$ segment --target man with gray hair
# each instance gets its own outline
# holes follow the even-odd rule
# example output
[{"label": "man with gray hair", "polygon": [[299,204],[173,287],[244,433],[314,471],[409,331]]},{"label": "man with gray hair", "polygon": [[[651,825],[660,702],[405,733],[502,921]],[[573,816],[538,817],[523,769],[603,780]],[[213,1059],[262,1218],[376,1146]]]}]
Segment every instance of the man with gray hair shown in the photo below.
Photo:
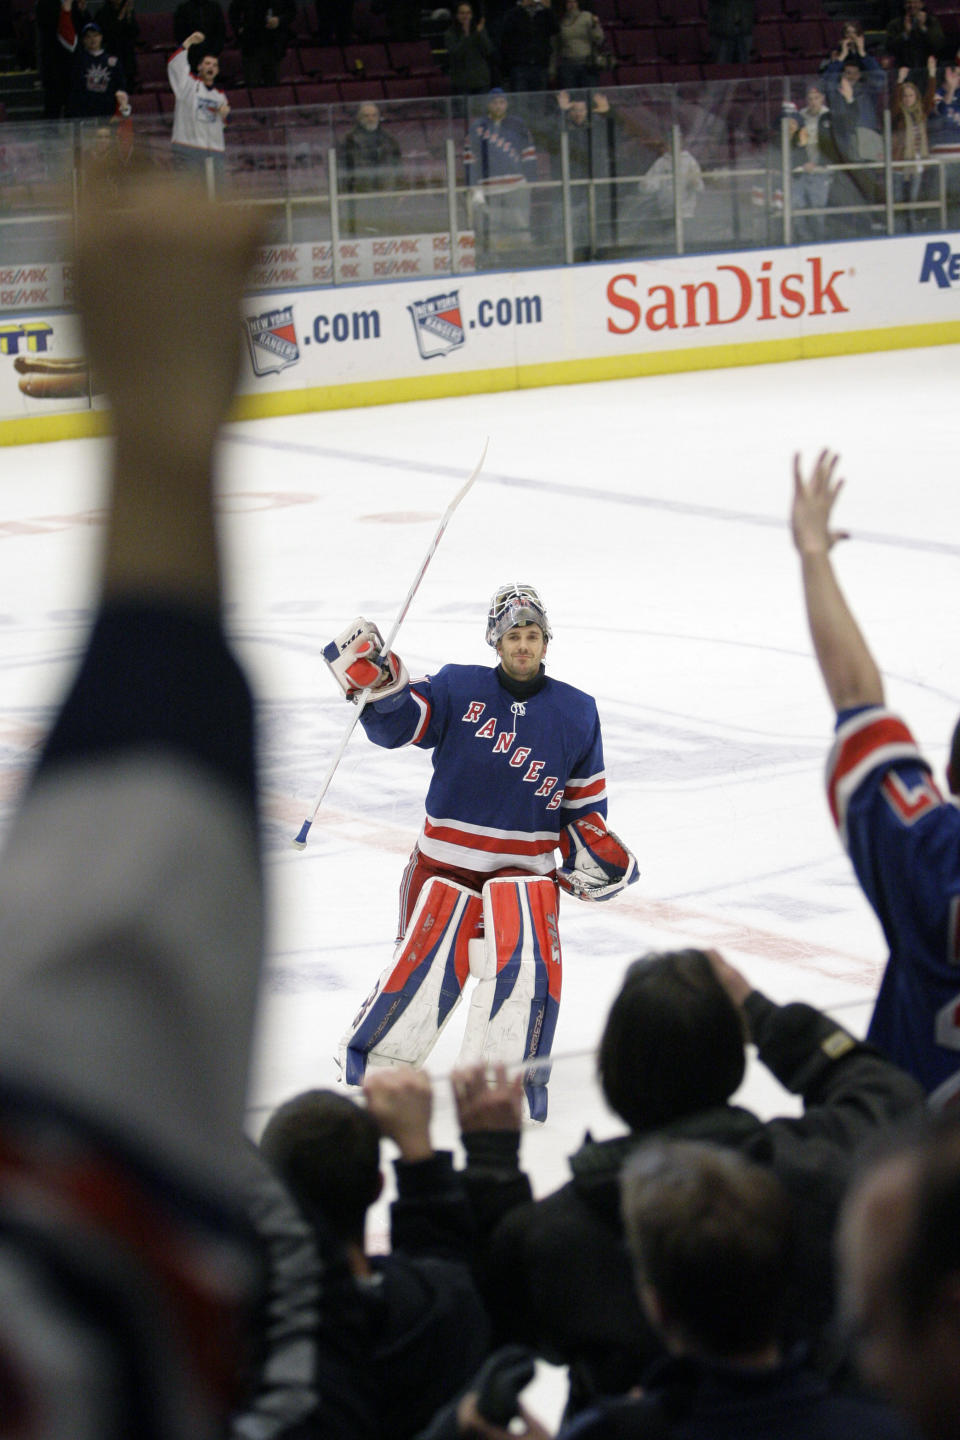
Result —
[{"label": "man with gray hair", "polygon": [[663,1341],[669,1359],[644,1381],[643,1396],[603,1401],[563,1432],[565,1440],[599,1440],[603,1437],[714,1440],[733,1433],[742,1440],[776,1434],[778,1440],[809,1440],[826,1435],[843,1435],[846,1440],[907,1440],[909,1432],[900,1418],[878,1401],[831,1390],[825,1377],[809,1367],[800,1351],[787,1355],[783,1340],[793,1255],[793,1214],[787,1193],[772,1171],[734,1151],[704,1143],[655,1141],[639,1150],[625,1170],[621,1188],[625,1231],[643,1310]]}]

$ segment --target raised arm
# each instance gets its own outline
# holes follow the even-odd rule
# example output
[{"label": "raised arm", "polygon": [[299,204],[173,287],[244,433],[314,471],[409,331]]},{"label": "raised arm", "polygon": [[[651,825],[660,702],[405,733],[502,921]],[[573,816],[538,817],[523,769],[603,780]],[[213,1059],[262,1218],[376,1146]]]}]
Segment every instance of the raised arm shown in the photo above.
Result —
[{"label": "raised arm", "polygon": [[794,491],[791,518],[792,539],[799,554],[809,628],[820,669],[830,699],[836,711],[885,702],[881,674],[836,579],[830,554],[835,543],[848,536],[830,526],[833,510],[844,481],[835,478],[839,457],[824,449],[818,457],[808,479],[804,479],[799,455],[794,459]]},{"label": "raised arm", "polygon": [[[78,226],[75,270],[88,360],[111,397],[115,426],[97,616],[80,664],[6,839],[0,882],[0,1192],[31,1197],[0,1243],[0,1351],[19,1360],[14,1382],[31,1407],[35,1391],[51,1413],[81,1413],[98,1435],[131,1434],[142,1430],[143,1396],[156,1397],[158,1435],[226,1435],[227,1413],[238,1375],[251,1359],[248,1325],[259,1263],[240,1204],[247,1074],[262,953],[262,882],[256,816],[252,699],[221,629],[212,472],[214,442],[233,393],[243,281],[255,247],[255,228],[240,211],[208,205],[197,192],[150,184],[117,197],[113,183],[99,196],[92,178]],[[183,315],[203,312],[196,344],[183,344]],[[53,1362],[36,1336],[57,1337]]]},{"label": "raised arm", "polygon": [[[89,1112],[110,1112],[115,1127],[192,1150],[202,1132],[207,1149],[240,1133],[258,967],[259,895],[252,714],[248,687],[224,641],[219,618],[219,567],[213,515],[214,445],[231,400],[239,355],[239,310],[243,281],[255,248],[255,227],[242,213],[216,210],[198,195],[155,183],[126,197],[122,208],[90,198],[78,226],[76,270],[87,356],[111,400],[115,432],[100,571],[101,606],[82,663],[46,741],[26,802],[11,831],[0,888],[0,936],[3,940],[0,1071],[21,1070],[54,1087],[66,1087]],[[195,343],[184,349],[177,313],[202,302],[205,319]],[[58,905],[40,902],[23,883],[19,870],[44,874]],[[36,998],[45,968],[55,966],[59,981],[41,1005]]]}]

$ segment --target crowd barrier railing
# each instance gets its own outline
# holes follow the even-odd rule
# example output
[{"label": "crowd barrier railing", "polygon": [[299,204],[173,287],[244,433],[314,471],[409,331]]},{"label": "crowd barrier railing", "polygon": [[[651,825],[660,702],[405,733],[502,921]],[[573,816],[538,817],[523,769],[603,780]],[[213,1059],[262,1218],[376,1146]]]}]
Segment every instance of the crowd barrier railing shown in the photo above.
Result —
[{"label": "crowd barrier railing", "polygon": [[[225,202],[260,206],[271,246],[306,247],[317,261],[310,274],[317,284],[346,284],[384,274],[448,274],[483,268],[537,268],[621,257],[637,258],[772,247],[956,227],[960,210],[960,147],[930,119],[928,153],[901,159],[887,93],[875,94],[844,154],[805,149],[804,101],[810,86],[825,88],[822,77],[776,77],[738,81],[507,96],[505,116],[490,118],[487,98],[445,98],[260,110],[233,105],[223,154],[197,156],[207,187]],[[110,155],[119,168],[134,162],[171,170],[184,161],[171,150],[171,115],[157,115],[115,124],[98,121],[0,126],[0,272],[9,277],[49,263],[67,263],[70,223],[94,168]],[[11,309],[16,287],[0,283],[0,309]]]}]

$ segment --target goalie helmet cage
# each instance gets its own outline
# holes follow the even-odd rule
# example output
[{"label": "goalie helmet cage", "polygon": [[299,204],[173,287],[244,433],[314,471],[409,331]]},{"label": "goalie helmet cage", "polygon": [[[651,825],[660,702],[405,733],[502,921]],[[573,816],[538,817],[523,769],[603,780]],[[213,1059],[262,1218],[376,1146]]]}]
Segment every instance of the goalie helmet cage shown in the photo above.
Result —
[{"label": "goalie helmet cage", "polygon": [[517,582],[500,586],[492,598],[488,613],[485,639],[489,645],[496,647],[505,634],[516,625],[531,623],[538,625],[546,642],[552,638],[552,634],[544,605],[537,590],[528,584]]}]

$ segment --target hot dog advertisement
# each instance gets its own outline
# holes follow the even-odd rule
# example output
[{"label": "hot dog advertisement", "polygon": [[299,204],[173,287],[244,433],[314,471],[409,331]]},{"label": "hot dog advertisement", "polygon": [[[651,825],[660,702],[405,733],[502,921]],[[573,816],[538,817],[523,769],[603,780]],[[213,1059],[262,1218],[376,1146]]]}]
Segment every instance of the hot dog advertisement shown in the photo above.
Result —
[{"label": "hot dog advertisement", "polygon": [[63,314],[46,317],[32,315],[28,318],[5,315],[0,318],[0,415],[31,415],[99,407],[103,403],[83,353],[79,323],[75,315]]}]

